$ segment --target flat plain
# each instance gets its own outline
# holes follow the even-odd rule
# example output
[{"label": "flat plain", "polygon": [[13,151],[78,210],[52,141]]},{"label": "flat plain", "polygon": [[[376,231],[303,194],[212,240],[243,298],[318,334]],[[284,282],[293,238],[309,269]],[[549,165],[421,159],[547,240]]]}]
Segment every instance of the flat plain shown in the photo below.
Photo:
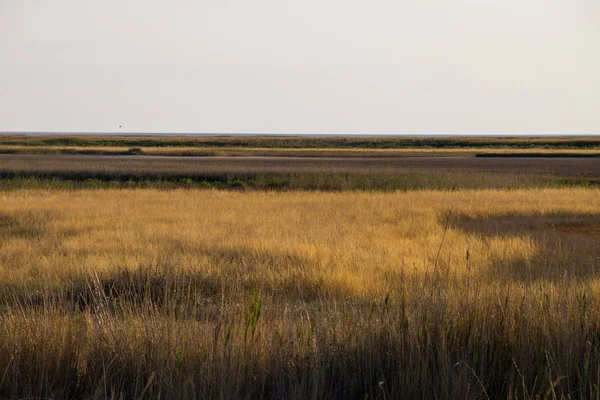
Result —
[{"label": "flat plain", "polygon": [[64,155],[0,157],[0,311],[0,398],[303,398],[482,398],[595,398],[600,392],[600,191],[594,184],[600,177],[596,158],[308,158],[171,158]]}]

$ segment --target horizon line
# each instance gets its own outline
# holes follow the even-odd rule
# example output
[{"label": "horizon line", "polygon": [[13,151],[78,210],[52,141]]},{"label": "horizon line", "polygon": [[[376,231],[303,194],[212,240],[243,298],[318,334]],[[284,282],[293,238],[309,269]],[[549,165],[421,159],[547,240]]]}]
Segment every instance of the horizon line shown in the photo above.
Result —
[{"label": "horizon line", "polygon": [[583,134],[575,133],[306,133],[244,132],[231,132],[227,133],[217,132],[132,132],[110,131],[17,131],[0,131],[0,135],[16,135],[33,136],[54,135],[75,136],[79,135],[92,136],[199,136],[256,136],[291,137],[591,137],[600,136],[600,133],[587,133]]}]

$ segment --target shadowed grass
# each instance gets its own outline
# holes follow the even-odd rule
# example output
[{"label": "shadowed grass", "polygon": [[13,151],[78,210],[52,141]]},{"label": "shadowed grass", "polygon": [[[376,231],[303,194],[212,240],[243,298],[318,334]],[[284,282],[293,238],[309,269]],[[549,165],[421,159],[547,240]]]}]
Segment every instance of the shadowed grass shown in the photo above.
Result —
[{"label": "shadowed grass", "polygon": [[523,258],[514,258],[494,261],[490,279],[501,277],[502,279],[522,281],[551,280],[556,282],[564,279],[567,274],[569,279],[586,280],[595,277],[600,270],[600,214],[576,214],[563,212],[559,213],[545,213],[525,214],[514,213],[494,215],[488,215],[484,217],[455,216],[451,219],[453,227],[481,237],[488,242],[502,238],[527,239],[536,250],[535,254],[529,254]]}]

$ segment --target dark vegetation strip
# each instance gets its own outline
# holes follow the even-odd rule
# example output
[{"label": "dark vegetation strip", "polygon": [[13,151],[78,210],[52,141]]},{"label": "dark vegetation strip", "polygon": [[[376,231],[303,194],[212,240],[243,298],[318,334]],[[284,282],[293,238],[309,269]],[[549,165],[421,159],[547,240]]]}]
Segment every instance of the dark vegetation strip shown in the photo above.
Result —
[{"label": "dark vegetation strip", "polygon": [[[143,150],[139,148],[131,148],[120,150],[116,150],[108,148],[103,149],[82,147],[77,149],[69,148],[48,148],[44,147],[38,148],[38,146],[30,146],[26,149],[23,149],[7,147],[0,147],[0,154],[14,155],[27,154],[60,155],[58,154],[69,155],[111,155],[115,156],[130,155],[140,155],[144,154]],[[215,154],[207,151],[205,154],[200,153],[196,153],[193,155],[200,156],[204,155],[211,156]]]},{"label": "dark vegetation strip", "polygon": [[418,137],[304,137],[294,136],[290,137],[276,136],[235,137],[231,136],[205,137],[155,137],[133,136],[42,136],[6,135],[0,137],[0,145],[41,146],[70,146],[79,147],[102,146],[146,147],[203,147],[286,148],[296,149],[305,148],[363,148],[380,149],[403,148],[482,148],[555,149],[600,149],[600,137],[558,138],[494,138],[472,137],[436,137],[432,138]]},{"label": "dark vegetation strip", "polygon": [[538,177],[530,176],[475,174],[470,175],[449,173],[444,175],[428,173],[384,174],[353,174],[335,173],[329,174],[307,173],[247,173],[183,175],[177,174],[143,175],[127,174],[117,175],[106,173],[77,171],[52,173],[0,172],[0,190],[29,189],[35,188],[54,189],[102,189],[117,188],[121,189],[134,188],[174,189],[181,188],[241,190],[306,190],[329,191],[385,191],[491,189],[557,188],[562,187],[600,187],[600,179]]},{"label": "dark vegetation strip", "polygon": [[[454,151],[441,148],[431,148],[427,151],[410,149],[340,149],[329,149],[317,148],[313,149],[265,148],[252,148],[226,147],[206,149],[201,147],[184,147],[178,148],[170,147],[150,148],[152,149],[136,147],[117,149],[113,147],[67,147],[25,146],[17,147],[0,145],[0,155],[89,155],[112,156],[140,155],[157,156],[184,157],[285,157],[291,158],[298,157],[349,158],[357,157],[382,158],[415,157],[457,157],[496,158],[600,158],[600,153],[583,153],[571,148],[572,152],[565,152],[564,149],[550,149],[545,150],[536,148],[535,151],[513,153],[509,152],[516,149],[503,149],[508,152],[478,153],[479,148],[474,148],[468,151],[458,148]],[[556,154],[557,150],[562,150]]]},{"label": "dark vegetation strip", "polygon": [[573,153],[547,153],[549,152],[541,153],[528,152],[526,153],[483,153],[475,154],[475,157],[480,158],[600,158],[600,154]]}]

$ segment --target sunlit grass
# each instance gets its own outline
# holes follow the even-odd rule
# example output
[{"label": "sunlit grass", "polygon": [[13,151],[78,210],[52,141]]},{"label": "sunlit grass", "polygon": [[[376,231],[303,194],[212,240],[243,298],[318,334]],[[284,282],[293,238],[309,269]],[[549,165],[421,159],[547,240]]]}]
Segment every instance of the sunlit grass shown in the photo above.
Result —
[{"label": "sunlit grass", "polygon": [[373,193],[351,192],[336,193],[193,190],[133,190],[57,191],[37,189],[0,192],[0,397],[138,398],[142,396],[169,398],[244,397],[295,398],[421,398],[526,398],[545,395],[587,398],[598,392],[600,329],[600,283],[595,272],[600,266],[600,238],[595,234],[600,220],[600,191],[589,189],[491,190]]}]

